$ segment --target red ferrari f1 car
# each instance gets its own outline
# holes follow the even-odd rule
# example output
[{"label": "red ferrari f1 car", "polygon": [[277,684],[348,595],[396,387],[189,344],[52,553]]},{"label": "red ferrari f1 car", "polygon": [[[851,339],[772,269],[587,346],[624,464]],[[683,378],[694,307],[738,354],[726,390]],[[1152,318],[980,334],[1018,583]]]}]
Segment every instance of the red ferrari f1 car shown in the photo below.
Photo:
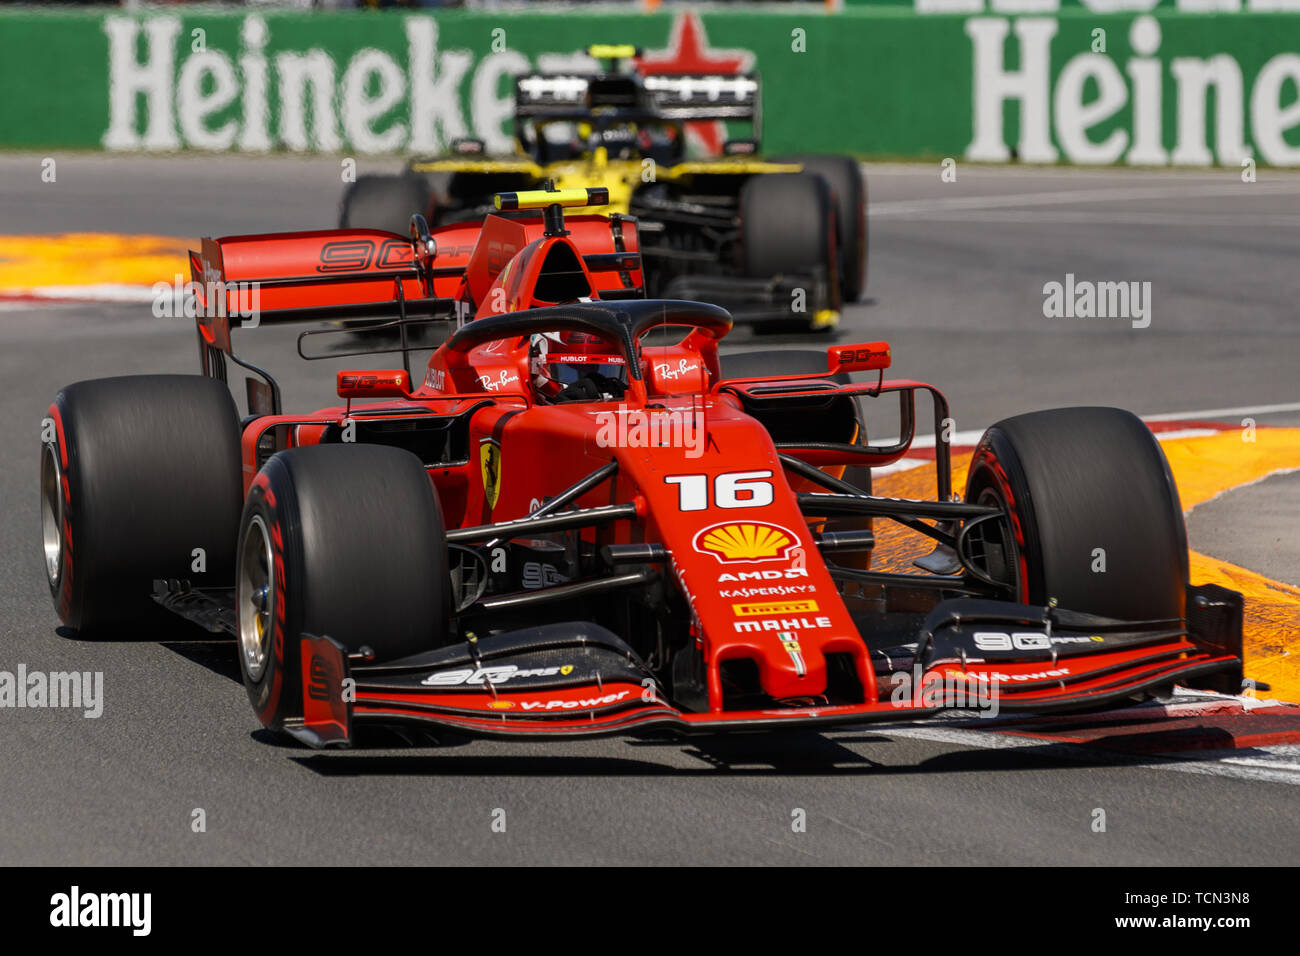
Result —
[{"label": "red ferrari f1 car", "polygon": [[[974,453],[963,497],[952,494],[944,395],[921,381],[885,379],[891,351],[885,342],[720,357],[731,316],[712,304],[643,298],[635,220],[562,214],[603,200],[599,190],[502,194],[485,222],[430,229],[417,214],[409,237],[372,229],[206,239],[192,258],[202,376],[120,377],[71,384],[51,405],[41,472],[45,558],[51,593],[63,622],[86,633],[140,629],[163,610],[235,637],[246,692],[261,723],[315,747],[347,744],[364,724],[417,725],[472,734],[534,736],[764,728],[914,718],[978,699],[1033,712],[1094,708],[1192,683],[1236,690],[1241,684],[1241,596],[1217,586],[1190,586],[1180,497],[1157,441],[1137,417],[1115,408],[1067,408],[1015,416],[988,428]],[[400,337],[403,368],[338,370],[338,404],[306,414],[285,413],[275,379],[234,352],[231,333],[244,326],[382,316]],[[873,497],[869,470],[898,461],[914,442],[917,393],[928,394],[938,438],[933,500]],[[903,570],[872,567],[873,522],[894,522],[933,540],[934,550]],[[860,405],[872,399],[898,403],[899,437],[872,443]],[[435,323],[454,328],[415,377],[408,334]],[[233,368],[245,371],[248,415],[240,420],[226,381]],[[302,331],[297,350],[311,355],[328,327]]]}]

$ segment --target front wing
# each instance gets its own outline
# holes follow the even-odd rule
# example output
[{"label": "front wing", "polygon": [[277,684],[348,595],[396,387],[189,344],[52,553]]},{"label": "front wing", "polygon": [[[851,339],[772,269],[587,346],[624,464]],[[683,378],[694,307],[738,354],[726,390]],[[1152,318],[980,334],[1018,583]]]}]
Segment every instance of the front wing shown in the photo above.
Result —
[{"label": "front wing", "polygon": [[[549,738],[668,732],[683,734],[916,719],[945,710],[983,709],[991,702],[1004,711],[1056,712],[1107,707],[1184,682],[1240,684],[1240,596],[1220,589],[1198,588],[1189,628],[1183,621],[1125,622],[1072,612],[969,599],[945,601],[927,617],[914,644],[872,652],[876,691],[861,703],[692,712],[675,707],[646,664],[617,635],[589,622],[564,622],[481,638],[382,665],[369,664],[327,636],[301,636],[304,719],[285,729],[302,742],[316,748],[350,745],[356,726],[412,724],[472,736]],[[1046,630],[1029,631],[1029,623],[1045,620]]]}]

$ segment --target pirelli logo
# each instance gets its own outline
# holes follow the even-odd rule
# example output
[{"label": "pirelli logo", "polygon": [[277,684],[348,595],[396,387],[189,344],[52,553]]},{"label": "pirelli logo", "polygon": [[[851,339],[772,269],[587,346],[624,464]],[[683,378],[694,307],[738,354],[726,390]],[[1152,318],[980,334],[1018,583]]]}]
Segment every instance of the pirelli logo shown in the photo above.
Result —
[{"label": "pirelli logo", "polygon": [[815,612],[820,610],[817,602],[812,600],[801,601],[733,604],[733,610],[737,616],[766,616]]}]

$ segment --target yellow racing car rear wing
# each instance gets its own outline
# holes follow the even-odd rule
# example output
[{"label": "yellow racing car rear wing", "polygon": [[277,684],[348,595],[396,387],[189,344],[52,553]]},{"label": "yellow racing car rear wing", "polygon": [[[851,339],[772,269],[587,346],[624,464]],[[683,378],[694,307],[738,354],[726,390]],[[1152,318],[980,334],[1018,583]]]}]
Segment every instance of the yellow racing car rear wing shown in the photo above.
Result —
[{"label": "yellow racing car rear wing", "polygon": [[611,110],[631,121],[659,120],[692,121],[732,120],[752,122],[757,130],[760,119],[760,81],[756,74],[721,75],[687,74],[658,74],[654,75],[556,73],[520,75],[515,82],[516,117],[525,119],[540,118],[580,120],[589,119],[597,108]]}]

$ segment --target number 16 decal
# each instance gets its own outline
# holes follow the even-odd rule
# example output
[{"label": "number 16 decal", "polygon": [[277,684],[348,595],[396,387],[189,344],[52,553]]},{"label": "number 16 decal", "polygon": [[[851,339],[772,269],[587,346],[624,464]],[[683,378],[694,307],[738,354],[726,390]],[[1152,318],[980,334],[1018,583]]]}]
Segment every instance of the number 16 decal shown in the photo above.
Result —
[{"label": "number 16 decal", "polygon": [[[764,507],[772,503],[774,499],[774,490],[771,470],[736,472],[719,474],[713,480],[713,502],[718,508],[730,509]],[[679,490],[679,510],[685,512],[708,510],[709,504],[709,476],[704,474],[665,476],[665,483],[677,485]]]}]

